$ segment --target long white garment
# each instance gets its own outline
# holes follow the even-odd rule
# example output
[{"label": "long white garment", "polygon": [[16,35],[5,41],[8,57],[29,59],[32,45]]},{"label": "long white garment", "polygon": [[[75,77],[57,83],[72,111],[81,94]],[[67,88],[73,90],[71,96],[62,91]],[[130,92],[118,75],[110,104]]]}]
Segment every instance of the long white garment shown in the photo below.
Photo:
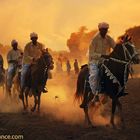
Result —
[{"label": "long white garment", "polygon": [[90,63],[89,66],[89,75],[90,73],[89,79],[89,83],[93,94],[97,94],[96,93],[98,90],[99,85],[98,87],[99,75],[98,77],[99,72],[98,65],[93,63]]},{"label": "long white garment", "polygon": [[90,45],[89,48],[89,53],[88,51],[89,57],[89,75],[90,73],[89,82],[90,86],[93,94],[97,94],[96,93],[99,89],[99,72],[98,65],[101,55],[108,55],[110,53],[110,49],[115,47],[115,43],[113,39],[108,35],[105,36],[105,38],[102,38],[100,34],[101,33],[97,33],[92,40]]}]

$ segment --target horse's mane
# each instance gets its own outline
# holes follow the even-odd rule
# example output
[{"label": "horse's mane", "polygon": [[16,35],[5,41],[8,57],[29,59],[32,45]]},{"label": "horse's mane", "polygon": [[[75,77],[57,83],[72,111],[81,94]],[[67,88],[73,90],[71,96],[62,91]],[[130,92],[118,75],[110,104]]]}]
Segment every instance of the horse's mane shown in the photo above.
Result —
[{"label": "horse's mane", "polygon": [[81,70],[82,69],[88,66],[88,64],[85,64],[81,66]]},{"label": "horse's mane", "polygon": [[109,57],[112,57],[117,59],[124,60],[124,54],[123,50],[122,45],[123,44],[120,43],[116,44],[116,45],[112,52],[110,53]]}]

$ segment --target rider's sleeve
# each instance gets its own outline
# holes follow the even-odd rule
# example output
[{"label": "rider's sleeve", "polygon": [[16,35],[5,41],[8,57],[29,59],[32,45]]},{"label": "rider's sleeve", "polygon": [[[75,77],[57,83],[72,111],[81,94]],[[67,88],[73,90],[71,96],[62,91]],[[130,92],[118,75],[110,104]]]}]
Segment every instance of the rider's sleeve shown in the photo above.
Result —
[{"label": "rider's sleeve", "polygon": [[9,51],[7,55],[7,62],[9,63],[10,60],[12,60],[11,55],[11,51]]},{"label": "rider's sleeve", "polygon": [[92,61],[94,58],[94,60],[98,60],[101,56],[101,54],[96,51],[96,40],[93,40],[90,45],[89,48],[89,61]]},{"label": "rider's sleeve", "polygon": [[45,45],[41,43],[38,42],[38,45],[42,53],[45,49]]},{"label": "rider's sleeve", "polygon": [[25,47],[24,52],[24,61],[28,63],[30,63],[33,59],[34,58],[30,56],[29,51],[29,47],[31,47],[27,44]]},{"label": "rider's sleeve", "polygon": [[114,39],[109,36],[108,35],[109,38],[110,48],[114,49],[116,45],[115,41],[114,40]]}]

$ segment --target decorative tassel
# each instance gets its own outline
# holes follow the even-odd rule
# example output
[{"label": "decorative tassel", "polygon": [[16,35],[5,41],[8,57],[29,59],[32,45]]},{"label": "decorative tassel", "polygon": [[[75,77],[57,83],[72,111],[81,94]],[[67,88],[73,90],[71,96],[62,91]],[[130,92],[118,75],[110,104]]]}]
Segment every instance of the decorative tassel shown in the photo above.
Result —
[{"label": "decorative tassel", "polygon": [[114,77],[112,74],[110,77],[111,80],[115,78]]},{"label": "decorative tassel", "polygon": [[111,72],[110,74],[108,71],[107,76],[111,76]]},{"label": "decorative tassel", "polygon": [[106,68],[105,73],[108,73],[108,70]]},{"label": "decorative tassel", "polygon": [[117,83],[117,80],[115,79],[113,79],[113,83]]}]

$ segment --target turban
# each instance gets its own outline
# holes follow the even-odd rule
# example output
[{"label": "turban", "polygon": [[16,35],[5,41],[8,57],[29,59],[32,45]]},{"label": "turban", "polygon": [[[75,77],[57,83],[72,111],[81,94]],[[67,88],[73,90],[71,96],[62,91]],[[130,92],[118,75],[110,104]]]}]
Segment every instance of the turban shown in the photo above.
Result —
[{"label": "turban", "polygon": [[105,22],[101,22],[103,23],[99,23],[98,26],[99,29],[105,28],[108,29],[109,28],[109,24]]},{"label": "turban", "polygon": [[36,37],[37,39],[38,37],[37,33],[33,32],[30,34],[30,38]]},{"label": "turban", "polygon": [[12,45],[19,43],[15,40],[12,40],[11,42],[11,46]]}]

